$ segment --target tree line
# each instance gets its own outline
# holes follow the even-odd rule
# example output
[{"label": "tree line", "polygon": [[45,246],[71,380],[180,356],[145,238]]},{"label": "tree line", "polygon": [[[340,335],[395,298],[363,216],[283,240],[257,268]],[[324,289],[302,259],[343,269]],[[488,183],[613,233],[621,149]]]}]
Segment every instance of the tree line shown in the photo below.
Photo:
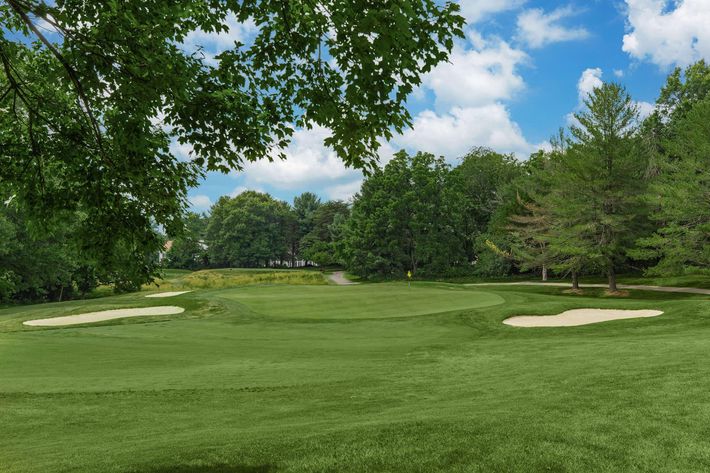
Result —
[{"label": "tree line", "polygon": [[165,264],[172,268],[195,269],[207,267],[295,267],[307,265],[327,266],[340,263],[335,253],[343,223],[348,219],[350,212],[349,205],[341,201],[323,201],[314,193],[306,192],[296,197],[292,205],[274,198],[268,194],[254,191],[246,191],[234,197],[221,197],[208,215],[188,212],[186,230],[180,237],[173,240],[171,248],[166,254]]},{"label": "tree line", "polygon": [[709,271],[710,260],[710,69],[702,60],[683,71],[677,68],[666,80],[652,114],[641,120],[637,105],[622,85],[607,82],[590,93],[568,130],[561,129],[550,141],[550,149],[540,150],[524,161],[484,148],[474,148],[453,167],[431,153],[397,153],[383,168],[372,171],[349,206],[339,201],[321,204],[311,192],[296,198],[292,207],[261,193],[247,192],[233,199],[223,198],[214,206],[203,234],[209,264],[246,266],[284,264],[298,260],[320,264],[339,264],[364,277],[402,277],[408,270],[419,276],[500,276],[537,271],[545,280],[549,273],[571,278],[576,289],[580,275],[606,275],[611,291],[616,291],[616,277],[619,272],[640,271],[657,275]]},{"label": "tree line", "polygon": [[[674,70],[662,88],[653,113],[641,121],[635,103],[622,86],[609,82],[594,90],[568,130],[562,130],[550,141],[551,146],[522,160],[484,148],[474,148],[453,166],[434,154],[398,152],[384,167],[372,171],[351,203],[322,200],[308,191],[288,203],[252,190],[233,197],[221,197],[208,215],[187,213],[184,232],[173,239],[162,265],[179,268],[338,265],[366,278],[403,277],[408,270],[421,277],[473,276],[496,277],[533,272],[571,278],[576,287],[579,275],[607,275],[611,291],[616,289],[616,274],[630,270],[662,275],[709,271],[710,260],[710,69],[702,60],[684,70]],[[57,300],[80,296],[102,283],[124,290],[136,289],[146,281],[145,271],[135,267],[136,261],[149,268],[159,260],[153,245],[134,238],[99,256],[87,249],[86,227],[92,223],[91,216],[76,210],[55,213],[40,226],[12,199],[0,207],[0,300]]]},{"label": "tree line", "polygon": [[537,271],[546,279],[548,272],[570,277],[576,289],[580,274],[605,274],[611,291],[617,291],[616,276],[621,271],[643,271],[654,276],[710,271],[710,69],[702,60],[683,71],[676,69],[666,80],[653,113],[641,121],[637,106],[623,86],[607,82],[587,96],[583,109],[574,115],[574,124],[551,139],[550,149],[537,151],[525,162],[481,148],[470,151],[455,168],[427,152],[411,156],[401,151],[385,167],[368,178],[353,203],[352,214],[344,233],[342,259],[352,272],[365,276],[400,276],[408,271],[433,276],[467,274],[498,276]]}]

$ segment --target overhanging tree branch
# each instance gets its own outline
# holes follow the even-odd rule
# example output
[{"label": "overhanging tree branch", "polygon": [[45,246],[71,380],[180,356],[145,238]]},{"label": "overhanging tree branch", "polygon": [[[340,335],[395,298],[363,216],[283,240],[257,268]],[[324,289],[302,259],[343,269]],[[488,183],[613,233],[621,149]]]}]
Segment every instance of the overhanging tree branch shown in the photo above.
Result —
[{"label": "overhanging tree branch", "polygon": [[92,111],[90,102],[83,89],[81,82],[77,76],[76,72],[59,50],[43,35],[29,17],[15,0],[7,0],[8,3],[27,26],[57,59],[65,70],[74,86],[80,102],[80,108],[89,121],[90,127],[94,133],[98,148],[102,156],[104,156],[102,134],[97,120]]}]

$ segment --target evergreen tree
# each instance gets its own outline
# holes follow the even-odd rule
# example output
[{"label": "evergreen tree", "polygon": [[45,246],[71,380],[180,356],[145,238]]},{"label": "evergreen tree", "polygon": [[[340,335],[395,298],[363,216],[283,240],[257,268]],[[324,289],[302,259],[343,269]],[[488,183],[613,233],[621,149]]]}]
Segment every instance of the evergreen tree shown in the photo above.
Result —
[{"label": "evergreen tree", "polygon": [[658,228],[654,235],[640,240],[641,249],[635,252],[635,256],[656,260],[657,264],[650,270],[651,274],[663,275],[710,271],[710,98],[706,98],[687,111],[682,118],[673,121],[669,135],[663,146],[669,157],[659,162],[659,172],[650,187],[648,198],[653,207],[652,219],[657,222]]},{"label": "evergreen tree", "polygon": [[571,132],[576,141],[565,154],[551,183],[551,191],[547,199],[547,207],[552,210],[552,217],[555,222],[550,243],[554,252],[569,260],[572,267],[580,256],[592,266],[602,268],[608,277],[610,291],[616,291],[616,273],[619,266],[626,261],[628,252],[632,247],[645,220],[646,212],[642,197],[645,187],[644,174],[647,168],[647,157],[636,134],[638,114],[637,108],[624,88],[614,83],[606,83],[593,91],[585,101],[586,110],[574,115],[580,124],[571,128]]}]

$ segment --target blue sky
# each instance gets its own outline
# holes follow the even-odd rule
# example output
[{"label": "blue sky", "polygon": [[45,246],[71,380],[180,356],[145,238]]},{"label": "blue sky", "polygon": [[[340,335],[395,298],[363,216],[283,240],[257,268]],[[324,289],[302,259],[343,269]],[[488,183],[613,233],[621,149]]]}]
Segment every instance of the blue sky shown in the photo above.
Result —
[{"label": "blue sky", "polygon": [[[463,16],[467,19],[466,38],[458,42],[449,62],[438,67],[424,78],[423,86],[410,97],[408,107],[414,118],[414,127],[382,146],[382,162],[398,149],[428,151],[445,157],[452,165],[472,146],[487,146],[501,152],[512,152],[522,160],[545,143],[559,127],[569,126],[571,113],[580,107],[581,98],[602,80],[619,82],[626,86],[644,114],[650,111],[667,74],[676,66],[685,66],[701,58],[710,58],[710,0],[593,0],[589,1],[489,0],[458,0]],[[358,171],[346,168],[321,142],[329,134],[325,129],[296,130],[292,144],[286,151],[287,161],[271,163],[265,161],[248,165],[244,171],[228,174],[210,173],[199,187],[189,192],[193,210],[204,211],[222,195],[235,195],[246,189],[265,191],[288,202],[303,191],[313,191],[325,199],[349,199],[359,188],[362,178]],[[253,26],[233,23],[229,33],[216,37],[198,32],[187,40],[213,53],[253,33]],[[189,149],[175,146],[176,155],[186,155]]]}]

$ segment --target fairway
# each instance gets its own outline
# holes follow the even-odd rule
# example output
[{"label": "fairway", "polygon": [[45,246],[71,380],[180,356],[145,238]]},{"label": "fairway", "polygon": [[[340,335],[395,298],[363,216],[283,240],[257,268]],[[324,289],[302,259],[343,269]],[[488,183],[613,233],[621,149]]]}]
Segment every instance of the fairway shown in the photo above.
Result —
[{"label": "fairway", "polygon": [[[162,304],[139,293],[91,300],[0,309],[0,470],[4,472],[117,472],[156,473],[403,471],[430,472],[551,471],[704,471],[710,467],[707,427],[710,423],[710,305],[705,295],[635,292],[623,299],[564,294],[561,288],[490,286],[482,290],[451,284],[429,283],[385,283],[351,286],[267,285],[195,291],[171,297],[170,303],[186,308],[183,314],[122,319],[69,327],[24,327],[25,320],[128,307],[147,307]],[[529,329],[504,326],[503,319],[518,314],[554,314],[581,307],[663,310],[662,317],[622,320],[577,327]]]}]

